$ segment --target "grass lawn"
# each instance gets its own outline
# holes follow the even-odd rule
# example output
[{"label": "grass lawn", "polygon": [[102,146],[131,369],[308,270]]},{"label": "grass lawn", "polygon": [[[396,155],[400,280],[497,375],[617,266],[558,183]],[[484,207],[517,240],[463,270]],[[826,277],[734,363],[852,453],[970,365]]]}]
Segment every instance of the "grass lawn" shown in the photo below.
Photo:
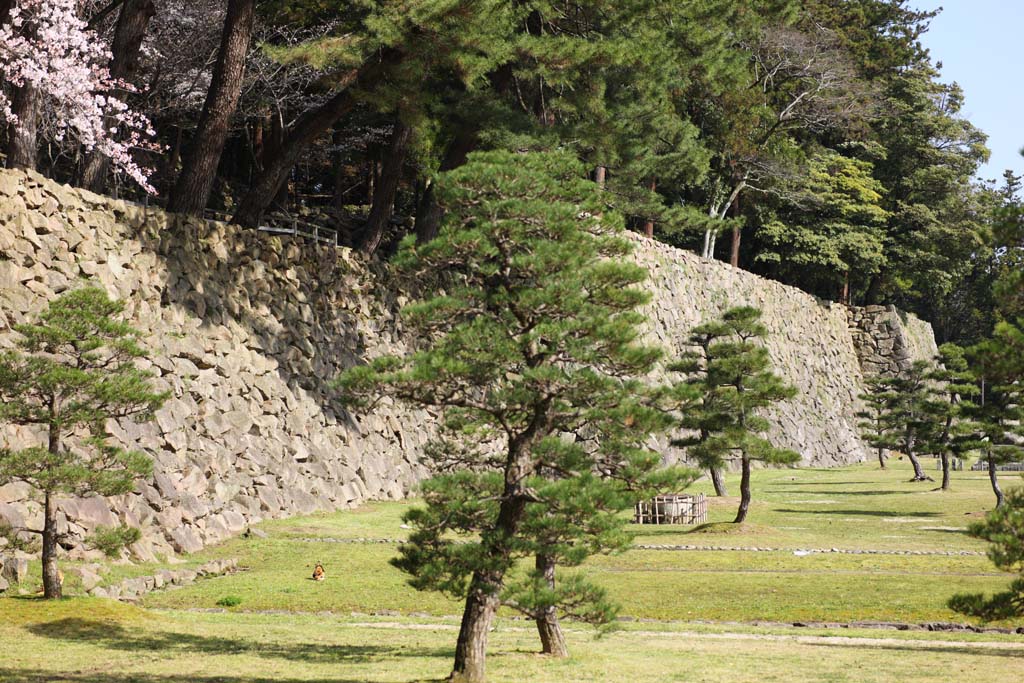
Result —
[{"label": "grass lawn", "polygon": [[[1024,638],[1018,635],[768,628],[752,622],[969,621],[944,607],[953,593],[1003,590],[1010,580],[979,553],[986,545],[964,534],[965,527],[993,504],[984,473],[957,472],[952,493],[942,493],[932,484],[910,484],[907,465],[898,463],[885,473],[867,465],[831,470],[756,471],[750,524],[732,526],[734,499],[712,499],[708,527],[636,527],[638,543],[773,549],[765,553],[742,550],[632,550],[616,556],[594,558],[582,568],[622,605],[622,614],[637,620],[598,640],[590,629],[570,624],[573,659],[554,663],[535,656],[536,638],[529,623],[503,617],[493,636],[492,681],[947,681],[969,675],[974,683],[1024,677]],[[45,681],[175,683],[190,681],[412,681],[441,679],[449,670],[460,605],[439,595],[414,591],[388,562],[397,546],[368,540],[404,538],[401,516],[410,503],[376,503],[354,511],[263,523],[268,538],[237,538],[186,559],[190,565],[221,557],[237,557],[245,571],[145,597],[143,609],[90,598],[47,604],[27,598],[0,598],[0,681]],[[155,565],[113,567],[111,580],[153,572]],[[809,548],[883,550],[889,554],[793,553]],[[239,606],[217,612],[200,612],[231,596],[240,598]],[[325,563],[329,579],[319,583],[308,579],[315,562]]]},{"label": "grass lawn", "polygon": [[[452,620],[373,619],[302,614],[222,614],[145,611],[89,598],[42,606],[26,600],[6,600],[0,607],[0,640],[4,645],[0,677],[6,683],[215,683],[319,681],[325,683],[439,681],[449,672],[457,624]],[[567,661],[550,661],[536,655],[536,636],[526,623],[501,620],[491,638],[489,680],[497,681],[644,683],[776,681],[791,683],[831,681],[943,682],[968,677],[974,683],[1019,680],[1024,674],[1024,642],[1019,638],[944,635],[854,631],[844,634],[747,628],[719,629],[632,625],[597,640],[587,631],[569,628],[574,655]]]},{"label": "grass lawn", "polygon": [[[980,473],[958,473],[953,493],[936,492],[931,484],[908,484],[906,467],[882,472],[868,465],[832,470],[772,470],[755,472],[755,501],[748,524],[740,528],[725,522],[733,516],[733,500],[712,499],[708,529],[638,527],[637,543],[776,548],[773,552],[632,550],[616,556],[594,558],[583,568],[622,605],[622,615],[643,619],[733,621],[966,621],[944,606],[953,593],[1002,590],[1010,580],[981,555],[794,554],[795,548],[832,548],[925,551],[984,551],[985,544],[964,534],[965,526],[992,503],[987,478]],[[404,576],[387,563],[395,553],[394,544],[313,542],[308,539],[403,539],[401,515],[409,503],[378,503],[355,511],[265,523],[268,539],[236,539],[200,554],[197,559],[237,556],[248,571],[199,583],[187,589],[150,594],[144,604],[163,608],[213,607],[227,595],[242,598],[237,610],[277,610],[450,615],[459,613],[459,605],[436,594],[416,592],[404,584]],[[315,562],[326,565],[329,580],[318,584],[307,579]]]}]

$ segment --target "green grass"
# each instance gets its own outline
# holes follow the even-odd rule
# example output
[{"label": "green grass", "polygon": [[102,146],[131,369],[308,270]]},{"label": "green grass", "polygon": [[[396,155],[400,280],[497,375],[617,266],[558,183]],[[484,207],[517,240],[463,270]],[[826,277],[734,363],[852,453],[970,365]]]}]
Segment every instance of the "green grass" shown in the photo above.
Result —
[{"label": "green grass", "polygon": [[[8,683],[74,682],[79,683],[217,683],[318,681],[328,683],[439,681],[449,672],[457,623],[452,620],[358,619],[306,614],[228,614],[148,612],[103,601],[84,599],[43,606],[24,600],[0,601],[0,640],[4,645],[0,679]],[[686,627],[633,625],[597,640],[586,630],[570,627],[569,637],[575,654],[567,661],[551,661],[536,655],[536,637],[527,623],[502,620],[492,634],[488,660],[490,681],[650,683],[669,681],[718,683],[835,681],[855,683],[892,681],[934,683],[968,677],[974,683],[1016,680],[1024,676],[1024,645],[1019,638],[936,634],[852,631],[848,633],[745,628]]]},{"label": "green grass", "polygon": [[[749,523],[740,527],[724,521],[733,515],[732,500],[711,499],[711,524],[697,530],[687,527],[637,527],[639,543],[780,548],[775,552],[634,550],[616,556],[593,558],[583,569],[622,605],[622,614],[641,619],[735,621],[969,621],[945,608],[946,600],[956,592],[990,592],[1003,589],[1009,580],[983,556],[832,554],[793,555],[797,548],[842,548],[931,551],[982,551],[985,544],[964,534],[966,524],[991,502],[986,478],[960,472],[953,492],[935,491],[933,485],[907,483],[907,472],[899,468],[881,472],[867,465],[836,470],[776,470],[755,472],[755,501]],[[400,515],[410,503],[376,503],[358,511],[270,522],[262,527],[270,533],[269,539],[236,539],[201,554],[197,559],[236,556],[248,570],[230,577],[204,581],[186,589],[151,594],[144,604],[166,608],[213,607],[226,595],[240,596],[243,610],[275,610],[450,615],[459,613],[459,604],[436,594],[417,592],[405,585],[405,576],[387,563],[396,551],[394,544],[307,542],[308,538],[404,538]],[[308,580],[316,561],[324,563],[329,577],[322,584]]]},{"label": "green grass", "polygon": [[[752,622],[969,621],[944,607],[953,593],[1003,590],[1010,580],[981,555],[795,553],[794,549],[819,548],[982,552],[986,545],[963,532],[993,504],[985,475],[958,472],[952,493],[938,492],[932,484],[908,484],[909,469],[901,464],[885,473],[866,465],[832,470],[776,470],[755,472],[753,505],[748,525],[732,525],[735,499],[710,499],[710,524],[703,527],[636,527],[638,543],[773,548],[771,552],[634,550],[591,560],[581,569],[622,604],[622,614],[638,620],[596,641],[592,630],[570,624],[573,659],[554,663],[535,656],[536,638],[527,622],[502,618],[493,636],[492,681],[945,681],[969,675],[974,683],[1024,676],[1024,640],[1018,635],[766,628]],[[187,558],[186,567],[220,557],[237,557],[244,571],[147,596],[141,609],[89,598],[50,604],[28,599],[0,599],[0,681],[41,681],[177,683],[188,681],[435,681],[447,674],[461,605],[438,594],[415,592],[387,561],[397,552],[394,543],[334,543],[307,539],[401,539],[407,535],[400,516],[412,503],[371,503],[359,510],[263,523],[268,538],[237,538]],[[113,566],[107,580],[151,573],[158,565]],[[317,561],[326,565],[327,581],[313,582],[309,577]]]}]

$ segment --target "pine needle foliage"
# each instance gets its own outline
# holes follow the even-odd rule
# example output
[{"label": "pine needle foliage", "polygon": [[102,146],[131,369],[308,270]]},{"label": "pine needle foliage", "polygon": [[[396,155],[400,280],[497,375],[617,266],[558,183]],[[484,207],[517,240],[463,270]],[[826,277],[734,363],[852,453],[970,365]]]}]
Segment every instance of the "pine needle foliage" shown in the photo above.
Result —
[{"label": "pine needle foliage", "polygon": [[979,429],[981,458],[987,465],[990,481],[999,508],[1006,498],[1000,487],[997,472],[1000,465],[1024,461],[1024,334],[1019,326],[1003,322],[996,325],[991,337],[968,349],[967,356],[978,383],[979,394],[971,414]]},{"label": "pine needle foliage", "polygon": [[18,348],[0,353],[0,422],[42,428],[46,434],[46,443],[19,450],[0,449],[0,483],[23,481],[44,495],[44,529],[24,529],[42,536],[44,593],[47,598],[61,597],[56,561],[58,534],[55,499],[56,495],[119,495],[132,490],[135,479],[151,474],[150,458],[139,452],[125,450],[109,443],[106,424],[109,419],[130,418],[141,421],[151,418],[168,394],[153,390],[150,372],[138,368],[134,361],[145,356],[137,331],[119,319],[125,304],[110,299],[101,289],[88,287],[65,293],[51,303],[35,323],[16,325]]},{"label": "pine needle foliage", "polygon": [[680,438],[676,443],[686,448],[702,467],[712,469],[724,468],[728,459],[738,457],[741,465],[741,500],[734,523],[745,521],[751,499],[750,484],[751,462],[756,461],[772,464],[790,464],[800,461],[800,455],[794,451],[777,448],[761,434],[768,429],[768,421],[759,413],[779,401],[793,397],[797,391],[772,371],[770,355],[761,342],[769,333],[760,321],[761,311],[754,307],[742,306],[727,310],[719,320],[705,323],[692,330],[690,342],[697,349],[687,353],[668,369],[688,375],[683,385],[697,392],[700,397],[694,404],[684,403],[684,413],[678,426],[696,431],[696,436]]},{"label": "pine needle foliage", "polygon": [[998,569],[1018,574],[1007,590],[990,596],[979,594],[958,594],[949,600],[948,606],[955,611],[984,619],[988,621],[1007,619],[1024,616],[1024,487],[1016,487],[1008,491],[1004,504],[991,511],[983,522],[973,524],[968,528],[971,535],[988,541],[992,544],[986,553]]},{"label": "pine needle foliage", "polygon": [[539,555],[557,564],[577,565],[590,553],[621,548],[626,540],[619,512],[650,492],[679,484],[681,471],[661,468],[660,456],[643,445],[650,433],[668,427],[668,417],[651,405],[649,389],[637,379],[651,370],[662,353],[641,343],[637,308],[649,299],[639,286],[647,273],[627,259],[631,244],[621,237],[622,218],[607,209],[581,165],[567,153],[474,153],[466,165],[440,177],[438,192],[447,215],[439,237],[423,245],[407,239],[395,263],[404,276],[425,281],[432,273],[446,272],[446,290],[429,293],[403,310],[403,320],[423,341],[423,348],[410,356],[380,358],[344,373],[338,384],[347,401],[365,407],[382,395],[443,410],[442,430],[425,454],[437,475],[422,486],[425,505],[407,514],[414,530],[393,564],[409,574],[411,585],[422,590],[437,590],[467,600],[455,661],[454,680],[482,680],[488,626],[502,600],[530,614],[548,613],[557,604],[567,614],[602,623],[615,613],[602,594],[578,577],[554,585],[549,561],[534,574],[516,572],[519,559]]}]

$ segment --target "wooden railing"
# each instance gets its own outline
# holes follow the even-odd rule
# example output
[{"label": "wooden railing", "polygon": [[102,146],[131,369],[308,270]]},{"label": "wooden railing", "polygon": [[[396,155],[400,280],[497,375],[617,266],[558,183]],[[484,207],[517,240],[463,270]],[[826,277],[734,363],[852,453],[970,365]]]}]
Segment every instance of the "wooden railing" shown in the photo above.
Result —
[{"label": "wooden railing", "polygon": [[[268,234],[287,235],[312,240],[318,243],[335,247],[339,246],[337,230],[302,221],[292,217],[278,219],[267,224],[258,226],[257,230]],[[204,215],[215,220],[229,221],[232,216],[219,212],[207,210]]]}]

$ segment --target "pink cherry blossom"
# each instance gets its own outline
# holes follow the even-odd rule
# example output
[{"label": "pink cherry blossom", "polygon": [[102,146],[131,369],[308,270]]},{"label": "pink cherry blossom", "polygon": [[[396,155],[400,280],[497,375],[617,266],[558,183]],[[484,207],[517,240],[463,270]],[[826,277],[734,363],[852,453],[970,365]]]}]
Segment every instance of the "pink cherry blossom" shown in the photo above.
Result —
[{"label": "pink cherry blossom", "polygon": [[[155,133],[147,117],[130,109],[117,93],[133,90],[130,85],[112,78],[107,67],[112,56],[98,37],[76,13],[77,0],[16,0],[9,21],[0,25],[0,79],[18,87],[30,84],[36,88],[43,100],[43,105],[54,120],[56,140],[72,137],[88,151],[95,150],[110,158],[114,166],[131,177],[148,192],[155,194],[155,189],[147,182],[152,170],[138,165],[132,154],[133,150],[154,150],[158,147],[151,141]],[[0,120],[16,123],[9,97],[0,89]]]}]

